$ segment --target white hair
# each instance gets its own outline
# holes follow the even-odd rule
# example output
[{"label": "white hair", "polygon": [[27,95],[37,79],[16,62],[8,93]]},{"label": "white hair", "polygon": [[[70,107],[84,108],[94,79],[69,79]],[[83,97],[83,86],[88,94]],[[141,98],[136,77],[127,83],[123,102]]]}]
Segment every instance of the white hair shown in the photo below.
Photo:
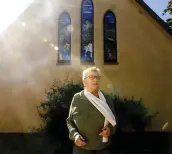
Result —
[{"label": "white hair", "polygon": [[95,67],[92,67],[85,69],[82,74],[82,80],[84,80],[85,79],[88,72],[94,72],[98,73],[99,77],[101,75],[100,70],[99,68]]}]

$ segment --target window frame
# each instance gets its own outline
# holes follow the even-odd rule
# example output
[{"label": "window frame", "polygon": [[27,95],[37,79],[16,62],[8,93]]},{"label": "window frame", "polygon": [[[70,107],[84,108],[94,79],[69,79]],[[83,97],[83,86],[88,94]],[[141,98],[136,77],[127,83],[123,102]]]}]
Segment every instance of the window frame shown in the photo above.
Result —
[{"label": "window frame", "polygon": [[[118,57],[117,42],[117,23],[116,25],[117,21],[116,23],[116,17],[115,13],[111,10],[110,9],[108,10],[104,13],[103,20],[103,51],[104,49],[103,55],[104,59],[103,57],[104,63],[105,64],[116,64],[117,66],[118,62]],[[105,18],[107,14],[108,13],[110,13],[108,12],[112,13],[113,16],[115,20],[115,25],[114,23],[115,29],[115,33],[116,37],[115,35],[116,41],[115,39],[116,44],[115,42],[116,53],[115,51],[116,60],[114,61],[109,61],[105,59],[105,51],[106,53],[105,48],[105,31],[106,31],[105,27],[106,29],[105,24]]]},{"label": "window frame", "polygon": [[81,41],[80,48],[81,46],[80,51],[80,63],[84,65],[94,65],[95,63],[94,64],[95,59],[94,46],[94,5],[93,0],[90,0],[92,4],[92,12],[93,10],[92,15],[93,19],[92,26],[92,49],[93,55],[92,53],[93,59],[91,62],[87,61],[83,61],[82,59],[82,55],[83,41],[82,42],[83,38],[82,34],[83,28],[83,21],[82,23],[83,15],[82,11],[83,9],[83,4],[85,0],[82,0],[81,5],[81,19],[80,17],[81,24],[80,22],[81,28],[81,32],[80,30],[81,34],[81,38],[80,36]]},{"label": "window frame", "polygon": [[[71,64],[71,60],[72,54],[71,55],[72,50],[71,52],[72,46],[72,32],[70,32],[70,60],[68,61],[64,60],[60,60],[59,57],[59,49],[58,50],[57,57],[57,65],[62,64],[68,64],[66,65]],[[65,11],[63,11],[59,14],[58,21],[58,35],[57,33],[58,37],[58,48],[61,46],[60,45],[60,40],[59,42],[60,38],[60,20],[63,15],[63,14],[67,14],[69,16],[70,20],[70,25],[73,25],[71,24],[72,20],[71,22],[71,17],[69,13],[68,12],[64,10]]]}]

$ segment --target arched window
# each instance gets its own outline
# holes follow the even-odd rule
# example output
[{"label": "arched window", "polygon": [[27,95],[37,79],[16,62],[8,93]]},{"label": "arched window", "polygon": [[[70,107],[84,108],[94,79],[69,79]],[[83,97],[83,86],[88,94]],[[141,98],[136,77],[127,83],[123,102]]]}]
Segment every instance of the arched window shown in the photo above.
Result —
[{"label": "arched window", "polygon": [[117,47],[116,30],[116,18],[113,12],[109,10],[105,13],[104,18],[104,63],[117,63]]},{"label": "arched window", "polygon": [[92,0],[84,0],[82,1],[81,10],[81,62],[84,63],[94,63],[94,8]]},{"label": "arched window", "polygon": [[66,12],[65,11],[61,13],[59,17],[58,24],[58,49],[59,47],[58,54],[58,63],[60,63],[69,64],[71,61],[71,20],[70,15]]}]

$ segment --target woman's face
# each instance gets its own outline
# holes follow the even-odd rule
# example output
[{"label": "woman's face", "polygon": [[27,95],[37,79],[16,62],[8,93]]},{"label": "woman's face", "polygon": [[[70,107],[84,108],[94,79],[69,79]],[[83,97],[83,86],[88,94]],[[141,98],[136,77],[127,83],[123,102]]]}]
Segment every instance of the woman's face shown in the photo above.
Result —
[{"label": "woman's face", "polygon": [[86,76],[86,77],[83,81],[84,86],[87,87],[88,90],[90,91],[94,91],[99,89],[100,83],[100,78],[101,78],[98,73],[94,71],[91,71],[87,73]]}]

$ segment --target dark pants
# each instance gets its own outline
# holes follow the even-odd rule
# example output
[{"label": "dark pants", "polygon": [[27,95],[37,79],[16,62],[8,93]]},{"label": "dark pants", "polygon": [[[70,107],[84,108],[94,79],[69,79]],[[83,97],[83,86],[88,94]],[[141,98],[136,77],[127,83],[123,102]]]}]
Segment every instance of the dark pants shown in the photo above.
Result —
[{"label": "dark pants", "polygon": [[111,154],[109,148],[107,148],[100,150],[86,150],[79,147],[75,145],[73,149],[73,154]]}]

